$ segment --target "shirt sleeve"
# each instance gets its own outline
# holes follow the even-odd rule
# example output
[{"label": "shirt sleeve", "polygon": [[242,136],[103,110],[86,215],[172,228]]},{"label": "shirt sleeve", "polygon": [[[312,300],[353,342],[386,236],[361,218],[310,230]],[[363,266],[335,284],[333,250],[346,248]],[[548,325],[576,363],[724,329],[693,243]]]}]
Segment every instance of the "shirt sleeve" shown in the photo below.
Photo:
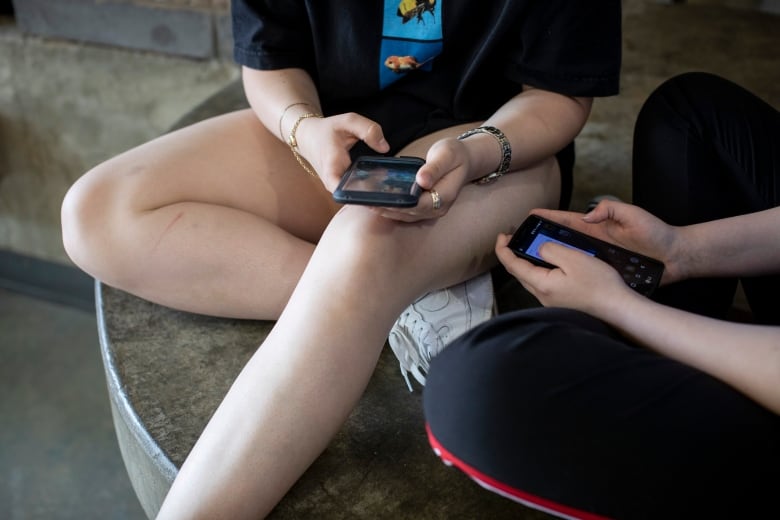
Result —
[{"label": "shirt sleeve", "polygon": [[313,65],[313,57],[311,31],[303,3],[297,0],[231,0],[231,11],[234,47],[234,58],[237,63],[254,69],[267,70],[297,67],[312,71]]},{"label": "shirt sleeve", "polygon": [[622,17],[620,0],[556,1],[535,2],[538,7],[526,17],[519,32],[521,45],[512,58],[506,74],[510,79],[540,88],[574,96],[605,96],[617,94],[619,90],[622,39],[621,28]]}]

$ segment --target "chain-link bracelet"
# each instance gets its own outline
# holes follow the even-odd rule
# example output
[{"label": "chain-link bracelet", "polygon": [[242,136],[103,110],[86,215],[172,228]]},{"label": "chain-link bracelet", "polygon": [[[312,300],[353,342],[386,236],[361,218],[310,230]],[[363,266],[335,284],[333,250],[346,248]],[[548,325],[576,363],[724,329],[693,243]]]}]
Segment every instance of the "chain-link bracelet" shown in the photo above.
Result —
[{"label": "chain-link bracelet", "polygon": [[283,125],[282,127],[283,120],[288,110],[296,106],[305,105],[311,107],[310,103],[304,102],[295,102],[286,106],[283,111],[279,119],[279,135],[283,140]]},{"label": "chain-link bracelet", "polygon": [[301,122],[305,119],[313,117],[320,118],[324,117],[321,114],[309,112],[301,115],[297,118],[293,125],[288,138],[288,144],[299,164],[312,176],[317,177],[316,173],[309,162],[300,154],[296,137],[296,132]]},{"label": "chain-link bracelet", "polygon": [[493,182],[508,171],[511,162],[512,152],[510,143],[503,132],[496,128],[491,126],[482,126],[469,130],[457,137],[457,139],[461,140],[478,133],[486,133],[495,137],[498,141],[501,148],[502,158],[497,170],[473,181],[474,184],[488,184]]}]

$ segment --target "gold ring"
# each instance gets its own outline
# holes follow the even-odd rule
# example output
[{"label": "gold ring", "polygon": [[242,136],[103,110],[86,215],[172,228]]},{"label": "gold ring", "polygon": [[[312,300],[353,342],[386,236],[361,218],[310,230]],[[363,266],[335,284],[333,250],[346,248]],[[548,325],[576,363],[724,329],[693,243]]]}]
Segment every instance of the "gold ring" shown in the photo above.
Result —
[{"label": "gold ring", "polygon": [[441,205],[441,198],[437,191],[432,189],[429,191],[432,199],[432,206],[434,210],[436,210],[440,209]]}]

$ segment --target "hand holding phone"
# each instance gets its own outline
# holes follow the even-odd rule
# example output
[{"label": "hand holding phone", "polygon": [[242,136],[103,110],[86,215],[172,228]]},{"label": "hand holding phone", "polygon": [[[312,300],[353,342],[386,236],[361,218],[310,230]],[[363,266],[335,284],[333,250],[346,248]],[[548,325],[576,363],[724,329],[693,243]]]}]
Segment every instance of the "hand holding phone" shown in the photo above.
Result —
[{"label": "hand holding phone", "polygon": [[422,159],[415,157],[403,157],[361,156],[356,159],[345,173],[333,194],[334,201],[344,204],[357,204],[388,207],[413,207],[417,205],[421,191],[415,180],[418,169],[426,162]]},{"label": "hand holding phone", "polygon": [[535,215],[530,215],[513,235],[508,244],[509,249],[517,256],[525,259],[536,265],[549,268],[557,267],[543,260],[538,252],[541,245],[547,242],[552,241],[577,250],[605,261],[619,272],[627,285],[641,294],[649,295],[658,287],[665,265],[660,261],[620,247]]}]

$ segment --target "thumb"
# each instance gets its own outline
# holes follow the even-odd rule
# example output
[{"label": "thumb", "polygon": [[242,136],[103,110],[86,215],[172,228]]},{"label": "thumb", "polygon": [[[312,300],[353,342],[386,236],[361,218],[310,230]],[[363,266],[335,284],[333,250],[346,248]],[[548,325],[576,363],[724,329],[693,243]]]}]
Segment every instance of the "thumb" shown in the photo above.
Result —
[{"label": "thumb", "polygon": [[565,266],[571,262],[576,260],[580,257],[577,255],[583,255],[594,256],[586,252],[576,248],[555,242],[545,242],[539,249],[539,254],[543,259],[549,263],[565,270]]},{"label": "thumb", "polygon": [[385,153],[389,151],[390,147],[384,136],[380,125],[376,122],[372,122],[361,139],[370,147],[374,150],[381,153]]}]

